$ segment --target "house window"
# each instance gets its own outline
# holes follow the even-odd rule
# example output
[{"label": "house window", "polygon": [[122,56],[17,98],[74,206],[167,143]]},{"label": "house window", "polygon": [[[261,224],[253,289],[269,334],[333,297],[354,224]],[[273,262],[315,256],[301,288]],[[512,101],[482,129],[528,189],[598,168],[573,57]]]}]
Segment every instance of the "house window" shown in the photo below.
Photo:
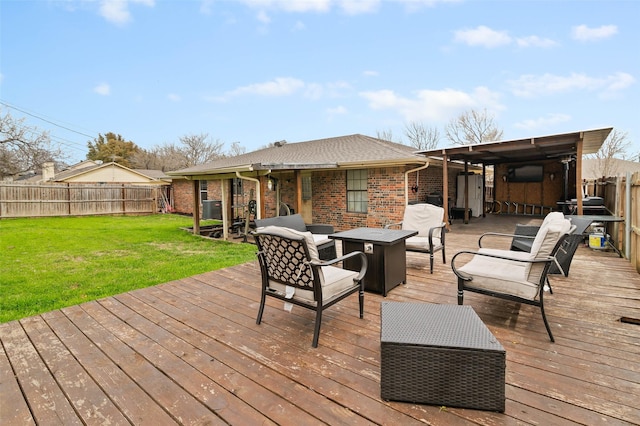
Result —
[{"label": "house window", "polygon": [[312,191],[311,176],[303,176],[302,179],[302,199],[305,200],[311,200],[312,198]]},{"label": "house window", "polygon": [[207,181],[200,181],[200,200],[201,202],[205,200],[207,200],[207,193],[208,195],[207,186]]},{"label": "house window", "polygon": [[362,170],[347,170],[347,212],[353,212],[366,213],[368,205],[367,186],[367,169]]}]

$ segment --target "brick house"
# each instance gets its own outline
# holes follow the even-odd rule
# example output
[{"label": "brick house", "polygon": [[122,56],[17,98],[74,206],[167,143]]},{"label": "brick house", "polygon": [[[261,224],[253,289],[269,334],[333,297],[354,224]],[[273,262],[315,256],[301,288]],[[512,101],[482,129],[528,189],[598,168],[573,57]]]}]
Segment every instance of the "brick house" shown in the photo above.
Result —
[{"label": "brick house", "polygon": [[[248,201],[255,200],[257,218],[264,218],[278,215],[287,208],[301,214],[307,223],[331,223],[337,231],[358,227],[381,227],[388,223],[401,221],[406,203],[426,202],[428,195],[441,196],[443,185],[442,161],[417,154],[412,147],[359,134],[294,143],[277,143],[270,147],[233,157],[220,159],[210,163],[167,173],[173,177],[174,195],[174,207],[177,212],[194,215],[194,229],[199,229],[199,220],[202,216],[203,201],[220,200],[225,233],[235,218],[244,217]],[[463,169],[463,165],[453,162],[448,165],[448,174],[452,182]],[[455,198],[455,186],[450,186],[448,198]]]}]

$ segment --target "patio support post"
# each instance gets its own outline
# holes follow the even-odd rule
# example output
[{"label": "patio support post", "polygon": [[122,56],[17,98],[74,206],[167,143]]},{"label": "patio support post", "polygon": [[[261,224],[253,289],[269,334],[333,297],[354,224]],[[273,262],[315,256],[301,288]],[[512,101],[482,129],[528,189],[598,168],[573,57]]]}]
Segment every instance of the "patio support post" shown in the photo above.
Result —
[{"label": "patio support post", "polygon": [[194,235],[200,235],[200,180],[193,180],[193,231]]},{"label": "patio support post", "polygon": [[450,205],[449,207],[448,186],[448,157],[445,150],[442,157],[443,179],[443,202],[444,212],[445,218],[444,216],[443,220],[446,224],[446,229],[450,231],[449,213]]},{"label": "patio support post", "polygon": [[468,186],[469,188],[468,181],[469,181],[468,176],[468,163],[465,159],[464,168],[464,180],[465,184],[464,195],[464,224],[468,224],[469,222],[469,208],[468,210],[469,202],[469,191]]},{"label": "patio support post", "polygon": [[483,162],[482,169],[482,177],[483,175],[482,184],[482,210],[483,208],[482,214],[482,218],[486,217],[486,186],[485,188],[486,182],[486,166]]},{"label": "patio support post", "polygon": [[[294,171],[295,183],[296,186],[295,191],[295,212],[302,214],[301,207],[302,209],[302,174],[301,170],[297,169]],[[312,212],[311,212],[312,221],[313,219]]]},{"label": "patio support post", "polygon": [[577,205],[578,215],[583,215],[583,206],[582,181],[582,165],[583,141],[582,137],[576,142],[576,191]]},{"label": "patio support post", "polygon": [[221,199],[223,235],[223,239],[226,241],[229,237],[229,213],[231,209],[229,208],[230,202],[230,195],[229,186],[232,181],[231,179],[221,179]]}]

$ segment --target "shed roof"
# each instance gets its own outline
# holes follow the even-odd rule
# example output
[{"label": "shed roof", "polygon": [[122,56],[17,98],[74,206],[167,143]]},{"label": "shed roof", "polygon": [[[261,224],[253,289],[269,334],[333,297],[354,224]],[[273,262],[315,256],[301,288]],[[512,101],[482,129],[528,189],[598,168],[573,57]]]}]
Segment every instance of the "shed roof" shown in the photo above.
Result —
[{"label": "shed roof", "polygon": [[466,161],[473,164],[498,164],[508,162],[516,162],[537,161],[574,156],[577,154],[577,142],[583,141],[582,154],[588,154],[597,152],[611,131],[611,127],[605,128],[521,139],[466,145],[419,152],[427,156],[446,156],[452,160]]},{"label": "shed roof", "polygon": [[166,173],[172,176],[191,176],[226,173],[238,171],[289,170],[364,167],[373,167],[377,165],[404,164],[425,164],[429,161],[423,156],[416,153],[416,148],[360,134],[344,136],[293,143],[277,143],[269,147],[233,157],[222,158],[210,163]]}]

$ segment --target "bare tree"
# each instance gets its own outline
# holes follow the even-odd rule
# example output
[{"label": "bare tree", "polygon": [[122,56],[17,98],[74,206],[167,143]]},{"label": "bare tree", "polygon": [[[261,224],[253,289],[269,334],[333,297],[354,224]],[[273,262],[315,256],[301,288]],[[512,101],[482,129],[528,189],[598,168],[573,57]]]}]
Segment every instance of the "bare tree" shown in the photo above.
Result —
[{"label": "bare tree", "polygon": [[37,128],[24,125],[24,119],[15,119],[7,112],[5,115],[0,115],[0,178],[14,177],[41,169],[44,162],[62,162],[64,157],[61,149],[53,147],[48,132],[40,132]]},{"label": "bare tree", "polygon": [[165,171],[177,170],[201,164],[205,164],[226,156],[238,155],[244,153],[244,149],[238,142],[234,142],[231,147],[229,154],[224,154],[222,150],[224,143],[218,140],[211,142],[207,134],[200,134],[198,135],[187,135],[180,138],[180,144],[171,143],[155,146],[148,150],[141,149],[135,156],[133,161],[134,167],[138,168],[153,169]]},{"label": "bare tree", "polygon": [[446,137],[454,144],[465,145],[501,140],[503,134],[502,130],[498,128],[494,121],[494,116],[484,109],[482,111],[472,110],[465,112],[448,123],[445,128]]},{"label": "bare tree", "polygon": [[244,154],[247,150],[243,147],[242,147],[239,141],[236,141],[232,143],[230,148],[226,154],[227,157],[233,157]]},{"label": "bare tree", "polygon": [[201,164],[205,164],[223,156],[222,154],[222,150],[224,143],[216,139],[215,141],[209,141],[209,135],[205,133],[197,135],[187,135],[180,138],[182,145],[181,150],[187,162],[187,167]]},{"label": "bare tree", "polygon": [[595,154],[591,154],[586,156],[588,158],[594,159],[592,172],[593,172],[595,176],[608,177],[616,176],[621,171],[619,171],[615,161],[616,158],[625,159],[626,151],[629,148],[631,143],[628,139],[628,134],[614,129],[609,135],[599,150]]},{"label": "bare tree", "polygon": [[402,143],[402,141],[400,140],[394,140],[394,136],[392,131],[391,129],[387,129],[385,130],[377,130],[376,133],[376,137],[379,139],[398,143]]},{"label": "bare tree", "polygon": [[439,130],[435,127],[431,127],[427,128],[423,123],[417,122],[412,122],[405,125],[405,134],[410,141],[411,145],[419,150],[428,151],[437,148],[438,145],[441,138]]}]

